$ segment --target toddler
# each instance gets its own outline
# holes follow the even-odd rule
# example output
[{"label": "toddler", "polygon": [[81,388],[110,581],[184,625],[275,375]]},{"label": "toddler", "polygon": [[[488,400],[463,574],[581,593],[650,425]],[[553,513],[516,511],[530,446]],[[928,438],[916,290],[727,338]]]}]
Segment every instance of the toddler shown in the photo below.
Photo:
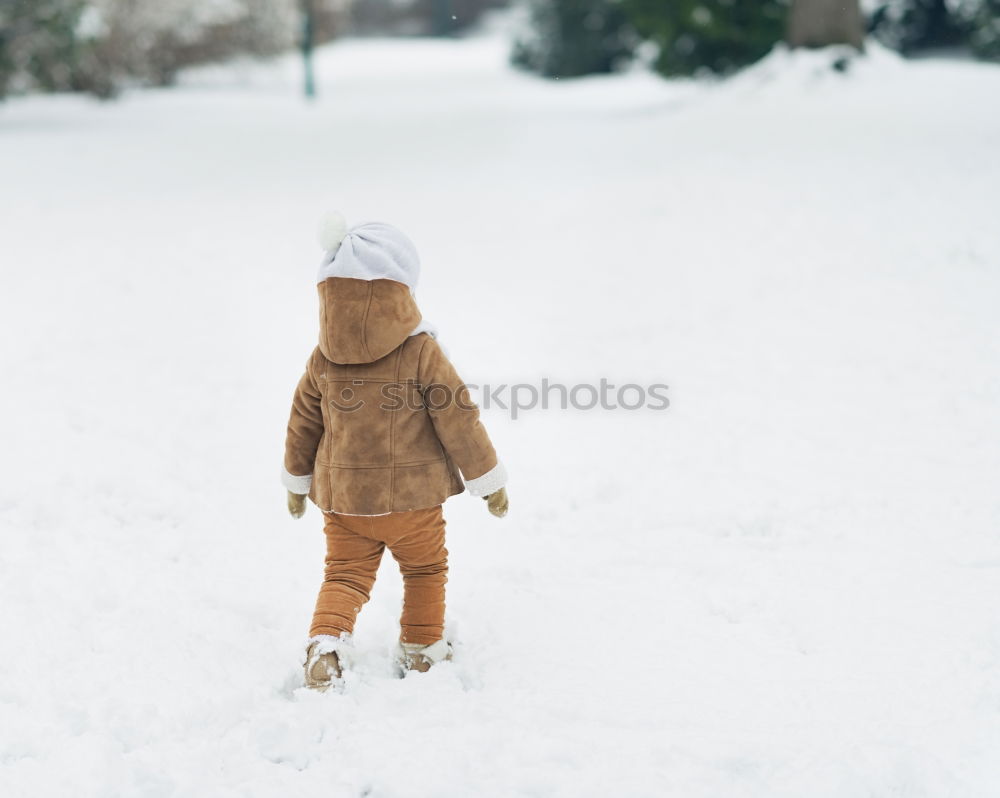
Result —
[{"label": "toddler", "polygon": [[288,492],[288,509],[295,519],[304,514],[307,495],[324,513],[327,548],[324,577],[315,608],[305,662],[305,683],[313,689],[325,689],[342,676],[339,652],[369,594],[385,547],[398,563],[405,584],[398,659],[403,669],[422,671],[451,656],[451,647],[443,638],[447,560],[443,500],[467,488],[472,495],[485,498],[491,513],[499,518],[507,513],[506,475],[465,386],[437,342],[433,328],[423,320],[413,297],[421,268],[414,244],[397,229],[381,222],[358,225],[348,231],[342,217],[330,213],[321,225],[320,240],[325,252],[318,275],[321,334],[294,395],[287,433],[282,481]]}]

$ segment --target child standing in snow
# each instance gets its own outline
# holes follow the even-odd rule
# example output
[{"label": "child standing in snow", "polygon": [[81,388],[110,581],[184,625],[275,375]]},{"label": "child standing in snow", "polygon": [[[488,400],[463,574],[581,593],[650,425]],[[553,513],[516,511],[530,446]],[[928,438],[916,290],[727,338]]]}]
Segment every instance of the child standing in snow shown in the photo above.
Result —
[{"label": "child standing in snow", "polygon": [[297,519],[304,514],[307,495],[324,513],[327,548],[325,572],[312,623],[305,665],[305,683],[322,690],[342,675],[338,650],[352,631],[360,607],[368,600],[385,547],[398,562],[404,581],[399,660],[405,669],[424,671],[452,655],[450,645],[443,639],[447,561],[442,503],[467,487],[472,495],[486,498],[491,514],[501,517],[507,513],[506,475],[466,388],[435,339],[434,329],[424,322],[413,298],[420,267],[416,248],[401,232],[384,223],[367,223],[348,230],[342,218],[331,213],[321,227],[320,243],[326,251],[319,273],[320,338],[296,390],[288,425],[283,474],[290,514]]}]

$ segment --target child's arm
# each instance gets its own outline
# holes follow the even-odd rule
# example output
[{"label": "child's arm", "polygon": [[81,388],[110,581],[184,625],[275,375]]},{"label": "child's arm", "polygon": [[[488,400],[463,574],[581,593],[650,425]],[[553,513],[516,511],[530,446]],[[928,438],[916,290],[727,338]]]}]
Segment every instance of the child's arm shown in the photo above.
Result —
[{"label": "child's arm", "polygon": [[[437,435],[448,454],[461,471],[471,495],[484,498],[503,491],[508,477],[480,420],[478,408],[473,404],[467,388],[435,340],[429,337],[421,350],[418,375],[425,404],[433,422]],[[503,506],[506,513],[506,497],[503,493]]]},{"label": "child's arm", "polygon": [[[304,496],[310,492],[316,454],[324,429],[321,407],[321,395],[312,373],[312,359],[310,359],[305,372],[298,384],[294,394],[287,430],[282,482],[291,495]],[[300,515],[305,503],[300,501],[294,509],[290,495],[289,508],[293,515]]]}]

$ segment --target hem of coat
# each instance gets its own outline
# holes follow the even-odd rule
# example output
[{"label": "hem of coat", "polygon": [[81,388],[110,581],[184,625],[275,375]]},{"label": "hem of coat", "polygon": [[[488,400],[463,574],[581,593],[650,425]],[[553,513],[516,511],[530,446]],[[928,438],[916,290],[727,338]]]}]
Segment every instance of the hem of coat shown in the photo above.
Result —
[{"label": "hem of coat", "polygon": [[404,509],[373,513],[353,512],[348,512],[334,509],[320,508],[321,512],[325,514],[343,515],[353,517],[380,517],[394,514],[434,508],[443,505],[446,500],[452,496],[458,495],[464,492],[465,488],[461,486],[457,486],[439,500],[427,503],[420,506]]}]

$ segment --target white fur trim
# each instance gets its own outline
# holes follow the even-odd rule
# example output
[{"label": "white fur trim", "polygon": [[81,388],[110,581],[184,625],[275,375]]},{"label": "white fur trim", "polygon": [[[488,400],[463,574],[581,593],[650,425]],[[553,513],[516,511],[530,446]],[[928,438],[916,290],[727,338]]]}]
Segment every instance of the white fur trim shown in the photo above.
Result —
[{"label": "white fur trim", "polygon": [[369,518],[382,517],[392,514],[392,512],[381,513],[377,514],[362,514],[344,513],[333,510],[323,510],[324,513],[353,517]]},{"label": "white fur trim", "polygon": [[411,337],[423,333],[427,333],[431,338],[438,339],[438,332],[436,327],[422,318],[417,327],[408,335]]},{"label": "white fur trim", "polygon": [[351,636],[346,634],[341,636],[323,635],[311,636],[307,642],[307,649],[315,643],[317,648],[312,652],[314,657],[322,654],[340,651],[351,644]]},{"label": "white fur trim", "polygon": [[443,639],[441,639],[432,644],[427,645],[403,643],[401,645],[406,655],[411,656],[416,655],[420,655],[434,663],[440,662],[447,658],[451,650],[449,643]]},{"label": "white fur trim", "polygon": [[308,495],[311,489],[312,475],[296,476],[291,474],[282,466],[281,481],[288,491],[294,494],[301,495]]},{"label": "white fur trim", "polygon": [[498,461],[497,465],[492,469],[479,477],[466,481],[466,487],[473,496],[480,497],[488,496],[506,485],[507,479],[507,473],[502,463]]},{"label": "white fur trim", "polygon": [[345,218],[339,213],[331,211],[325,214],[320,221],[318,229],[318,240],[322,248],[328,253],[337,250],[347,233],[347,226]]}]

